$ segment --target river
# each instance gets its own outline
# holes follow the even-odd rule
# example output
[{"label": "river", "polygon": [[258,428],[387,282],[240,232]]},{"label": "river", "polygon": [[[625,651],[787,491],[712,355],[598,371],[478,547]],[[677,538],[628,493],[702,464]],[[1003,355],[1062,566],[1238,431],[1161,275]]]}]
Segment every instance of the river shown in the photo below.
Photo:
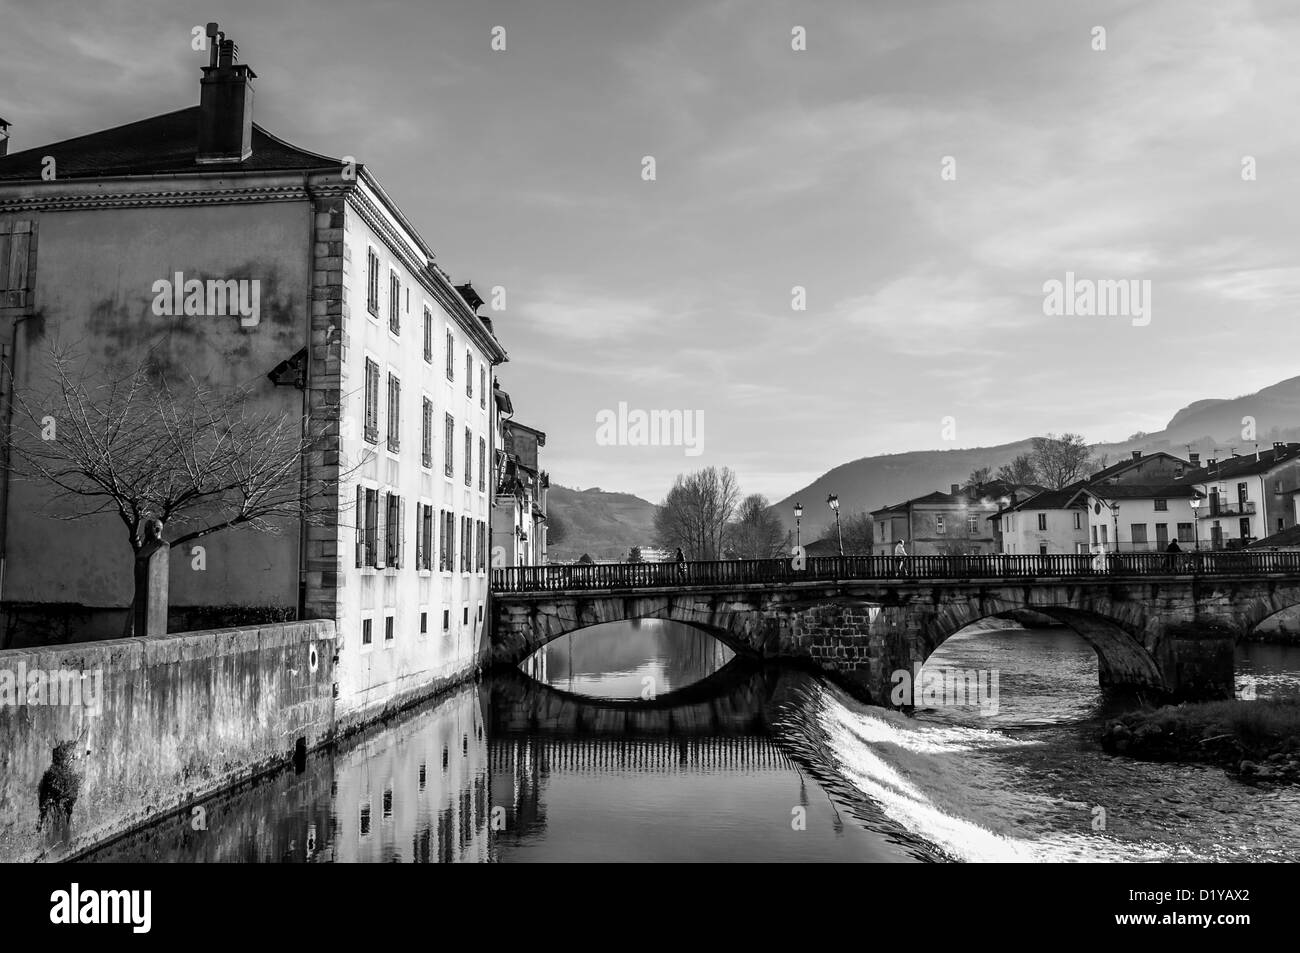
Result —
[{"label": "river", "polygon": [[[673,623],[647,620],[590,628],[555,641],[516,672],[497,673],[307,758],[306,765],[205,800],[196,811],[165,818],[85,856],[90,861],[444,862],[613,861],[856,861],[887,862],[1039,860],[1125,861],[1300,860],[1300,789],[1249,788],[1217,768],[1132,761],[1103,753],[1095,738],[1104,718],[1136,702],[1100,692],[1095,653],[1065,629],[966,631],[946,642],[926,665],[931,670],[997,671],[997,705],[921,707],[911,716],[861,705],[824,680],[801,669],[742,660],[703,632]],[[1238,686],[1265,695],[1300,692],[1300,648],[1251,643],[1238,649]]]}]

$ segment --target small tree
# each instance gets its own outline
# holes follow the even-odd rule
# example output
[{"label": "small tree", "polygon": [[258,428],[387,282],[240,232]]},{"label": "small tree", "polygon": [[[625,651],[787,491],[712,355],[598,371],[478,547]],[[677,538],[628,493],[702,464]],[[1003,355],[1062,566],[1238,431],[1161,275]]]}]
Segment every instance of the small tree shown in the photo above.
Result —
[{"label": "small tree", "polygon": [[1059,437],[1050,433],[1045,436],[1033,438],[1032,456],[1035,470],[1039,481],[1051,489],[1060,489],[1076,481],[1087,473],[1090,456],[1090,451],[1082,436],[1074,433],[1063,433]]},{"label": "small tree", "polygon": [[724,548],[724,538],[736,510],[739,492],[735,474],[728,468],[709,467],[688,475],[678,475],[664,502],[656,512],[654,520],[657,545],[672,551],[681,548],[688,560],[711,560],[719,558]]},{"label": "small tree", "polygon": [[740,505],[736,519],[731,525],[728,536],[731,552],[738,559],[761,559],[776,558],[785,555],[788,534],[780,520],[772,511],[768,499],[761,494],[750,494]]},{"label": "small tree", "polygon": [[973,469],[969,475],[966,482],[966,487],[977,487],[987,483],[991,482],[993,473],[990,467],[985,466]]},{"label": "small tree", "polygon": [[632,563],[640,563],[644,561],[640,546],[633,546],[630,550],[628,555],[627,562]]},{"label": "small tree", "polygon": [[1002,464],[997,472],[997,479],[1011,484],[1022,485],[1035,483],[1038,478],[1032,453],[1024,453],[1016,456],[1009,464]]},{"label": "small tree", "polygon": [[874,541],[874,525],[869,514],[864,511],[850,516],[843,521],[842,528],[844,551],[846,555],[871,555]]},{"label": "small tree", "polygon": [[322,434],[306,417],[256,408],[250,385],[219,390],[196,380],[174,381],[148,357],[119,377],[101,368],[75,368],[65,351],[52,350],[48,391],[14,393],[16,417],[6,462],[18,478],[53,485],[54,518],[77,521],[113,512],[120,520],[133,556],[141,549],[144,520],[155,517],[182,531],[168,542],[174,548],[229,528],[243,526],[274,535],[296,520],[319,524],[336,517],[336,509],[318,504],[323,494],[336,487],[344,474],[329,480],[307,479],[305,461]]}]

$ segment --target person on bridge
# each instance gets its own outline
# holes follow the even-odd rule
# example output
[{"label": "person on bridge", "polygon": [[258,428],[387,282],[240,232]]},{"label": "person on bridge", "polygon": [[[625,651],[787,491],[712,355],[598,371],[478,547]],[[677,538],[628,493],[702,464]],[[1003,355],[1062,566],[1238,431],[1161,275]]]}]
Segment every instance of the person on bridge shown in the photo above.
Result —
[{"label": "person on bridge", "polygon": [[684,552],[679,546],[676,551],[676,560],[679,572],[679,574],[683,577],[687,576],[687,561]]},{"label": "person on bridge", "polygon": [[896,558],[896,573],[901,575],[906,567],[908,554],[905,547],[905,540],[899,539],[895,547],[894,554]]},{"label": "person on bridge", "polygon": [[1166,550],[1165,568],[1172,571],[1178,568],[1180,561],[1175,554],[1182,553],[1181,549],[1176,538],[1171,540]]}]

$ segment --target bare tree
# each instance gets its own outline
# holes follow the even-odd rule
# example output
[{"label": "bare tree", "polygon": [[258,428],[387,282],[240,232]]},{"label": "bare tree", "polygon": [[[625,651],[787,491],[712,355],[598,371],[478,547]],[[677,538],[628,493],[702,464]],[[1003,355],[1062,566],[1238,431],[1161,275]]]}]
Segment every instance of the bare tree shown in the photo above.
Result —
[{"label": "bare tree", "polygon": [[732,524],[728,536],[729,549],[740,559],[761,559],[776,558],[786,554],[788,533],[781,521],[771,510],[769,501],[761,494],[751,494],[740,504],[736,519]]},{"label": "bare tree", "polygon": [[546,537],[548,546],[557,546],[563,544],[568,538],[569,523],[557,513],[548,513],[546,519],[547,532]]},{"label": "bare tree", "polygon": [[689,560],[712,560],[720,557],[727,528],[736,510],[739,492],[735,475],[731,469],[710,467],[688,475],[678,475],[664,502],[655,515],[656,544],[670,550],[681,548]]},{"label": "bare tree", "polygon": [[973,469],[967,479],[966,484],[967,487],[977,487],[987,483],[991,482],[993,473],[990,467],[985,466]]},{"label": "bare tree", "polygon": [[300,415],[256,408],[249,385],[219,390],[193,379],[173,381],[148,357],[118,377],[99,367],[75,367],[66,352],[52,349],[47,391],[14,392],[16,416],[7,459],[12,472],[20,479],[52,485],[51,517],[74,521],[114,512],[120,519],[133,555],[141,549],[144,521],[153,517],[182,530],[168,542],[174,548],[229,528],[243,526],[276,535],[299,519],[316,525],[338,517],[335,505],[325,506],[321,496],[337,486],[345,474],[326,480],[307,478],[305,463],[324,431]]},{"label": "bare tree", "polygon": [[863,512],[849,516],[843,521],[842,528],[844,551],[846,555],[871,555],[874,541],[874,525],[868,513]]},{"label": "bare tree", "polygon": [[1033,442],[1032,458],[1038,481],[1052,489],[1060,489],[1078,480],[1087,473],[1090,451],[1082,436],[1074,433],[1063,433],[1059,437],[1050,433],[1043,437],[1034,437]]},{"label": "bare tree", "polygon": [[1016,456],[1009,464],[1002,464],[997,471],[997,479],[1013,484],[1032,484],[1037,482],[1038,476],[1035,466],[1034,458],[1031,453],[1024,453]]}]

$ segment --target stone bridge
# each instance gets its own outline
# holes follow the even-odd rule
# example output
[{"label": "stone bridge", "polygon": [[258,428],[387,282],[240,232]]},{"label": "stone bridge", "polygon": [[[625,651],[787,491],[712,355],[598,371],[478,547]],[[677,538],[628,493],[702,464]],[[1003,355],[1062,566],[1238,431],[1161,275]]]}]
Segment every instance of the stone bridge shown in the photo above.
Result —
[{"label": "stone bridge", "polygon": [[522,567],[494,571],[489,663],[516,664],[555,638],[592,625],[641,618],[667,619],[699,627],[739,653],[811,662],[873,704],[888,705],[899,673],[910,673],[950,637],[978,620],[1032,610],[1076,631],[1097,652],[1101,686],[1134,689],[1168,700],[1220,699],[1234,696],[1234,643],[1271,615],[1300,603],[1300,553],[1208,553],[1128,554],[1101,559],[1087,555],[938,557],[839,557],[697,563]]}]

